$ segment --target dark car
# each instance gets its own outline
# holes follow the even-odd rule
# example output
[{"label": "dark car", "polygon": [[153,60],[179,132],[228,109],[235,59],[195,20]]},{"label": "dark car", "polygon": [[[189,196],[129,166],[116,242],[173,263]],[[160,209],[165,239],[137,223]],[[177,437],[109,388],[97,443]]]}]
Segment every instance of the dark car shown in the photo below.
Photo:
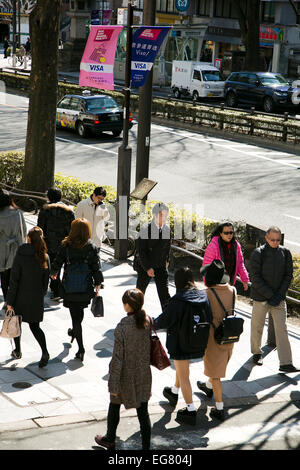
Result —
[{"label": "dark car", "polygon": [[[99,134],[104,131],[111,131],[114,137],[119,136],[123,129],[123,111],[112,97],[105,95],[92,95],[87,92],[82,95],[66,95],[57,103],[56,123],[57,127],[75,129],[81,137],[85,137],[88,133]],[[133,126],[132,118],[130,118],[129,128]]]},{"label": "dark car", "polygon": [[240,103],[245,103],[260,106],[267,112],[273,112],[278,107],[287,108],[292,108],[299,111],[299,97],[300,89],[291,86],[288,80],[278,73],[262,72],[234,72],[226,79],[224,92],[225,96],[226,104],[231,107],[235,107]]}]

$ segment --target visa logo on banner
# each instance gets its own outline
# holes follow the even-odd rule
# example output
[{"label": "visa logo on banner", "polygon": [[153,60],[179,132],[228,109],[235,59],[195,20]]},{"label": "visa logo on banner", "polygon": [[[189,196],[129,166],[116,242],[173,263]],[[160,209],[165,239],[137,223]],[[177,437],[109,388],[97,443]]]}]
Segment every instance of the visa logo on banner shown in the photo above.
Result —
[{"label": "visa logo on banner", "polygon": [[132,44],[131,82],[131,87],[138,87],[143,86],[152,67],[156,57],[165,38],[170,30],[170,26],[163,27],[142,27],[137,29],[134,34]]}]

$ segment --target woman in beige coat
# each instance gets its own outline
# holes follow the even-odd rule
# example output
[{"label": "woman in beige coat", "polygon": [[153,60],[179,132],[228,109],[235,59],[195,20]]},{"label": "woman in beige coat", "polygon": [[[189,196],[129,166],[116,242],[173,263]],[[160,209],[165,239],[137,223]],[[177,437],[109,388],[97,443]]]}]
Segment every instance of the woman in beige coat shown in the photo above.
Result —
[{"label": "woman in beige coat", "polygon": [[233,300],[233,296],[236,291],[235,287],[229,285],[229,277],[225,270],[225,266],[223,261],[215,259],[212,263],[201,268],[200,272],[205,275],[207,290],[207,296],[210,303],[213,319],[213,325],[211,325],[208,343],[204,358],[204,374],[210,379],[205,383],[197,382],[198,389],[205,392],[210,399],[214,393],[216,403],[216,407],[211,409],[210,415],[220,420],[224,420],[224,406],[222,396],[222,384],[220,379],[225,377],[227,365],[231,357],[233,349],[233,343],[221,345],[217,343],[214,338],[214,327],[218,327],[226,314],[220,305],[211,288],[213,287],[227,311],[232,309]]},{"label": "woman in beige coat", "polygon": [[112,358],[109,367],[109,377],[108,386],[110,394],[110,402],[107,420],[107,432],[105,436],[96,435],[95,439],[96,443],[102,447],[111,450],[115,450],[115,444],[116,432],[119,421],[121,404],[124,404],[125,408],[136,408],[141,430],[142,444],[142,450],[150,450],[151,426],[148,410],[148,404],[151,394],[152,378],[150,364],[150,325],[145,312],[142,308],[144,301],[144,295],[139,289],[130,289],[125,292],[122,298],[124,309],[127,315],[117,326],[114,332],[114,346]]}]

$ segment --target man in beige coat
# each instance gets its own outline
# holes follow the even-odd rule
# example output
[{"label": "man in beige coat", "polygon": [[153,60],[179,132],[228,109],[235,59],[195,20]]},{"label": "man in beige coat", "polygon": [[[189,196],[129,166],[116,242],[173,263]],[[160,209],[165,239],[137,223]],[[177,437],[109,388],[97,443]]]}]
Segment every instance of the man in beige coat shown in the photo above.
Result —
[{"label": "man in beige coat", "polygon": [[103,202],[106,196],[106,190],[102,187],[96,187],[93,193],[90,197],[83,200],[79,202],[76,208],[75,213],[75,218],[85,218],[90,222],[92,234],[91,238],[95,245],[100,248],[102,241],[104,237],[105,227],[105,222],[109,220],[110,216],[109,212],[106,206]]}]

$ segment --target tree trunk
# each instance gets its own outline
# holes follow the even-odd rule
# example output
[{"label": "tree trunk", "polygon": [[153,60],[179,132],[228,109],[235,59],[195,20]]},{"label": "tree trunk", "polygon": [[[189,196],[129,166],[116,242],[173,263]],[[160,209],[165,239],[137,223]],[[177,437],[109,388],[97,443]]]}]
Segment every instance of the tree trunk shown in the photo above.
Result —
[{"label": "tree trunk", "polygon": [[57,70],[60,6],[62,0],[37,0],[36,6],[30,14],[30,32],[32,52],[32,64],[30,78],[30,89],[28,118],[25,155],[25,163],[22,184],[26,190],[37,191],[44,191],[53,185],[54,181],[55,151],[56,121],[57,87]]},{"label": "tree trunk", "polygon": [[245,62],[244,69],[251,71],[258,71],[260,67],[259,52],[259,39],[260,17],[260,0],[248,0],[248,5],[247,12],[244,12],[240,0],[232,0],[232,3],[236,11],[240,26],[241,32],[241,38],[246,50],[245,58]]},{"label": "tree trunk", "polygon": [[260,23],[260,0],[248,0],[248,5],[247,18],[248,28],[246,40],[246,46],[245,69],[251,71],[259,71],[260,69],[259,39]]}]

